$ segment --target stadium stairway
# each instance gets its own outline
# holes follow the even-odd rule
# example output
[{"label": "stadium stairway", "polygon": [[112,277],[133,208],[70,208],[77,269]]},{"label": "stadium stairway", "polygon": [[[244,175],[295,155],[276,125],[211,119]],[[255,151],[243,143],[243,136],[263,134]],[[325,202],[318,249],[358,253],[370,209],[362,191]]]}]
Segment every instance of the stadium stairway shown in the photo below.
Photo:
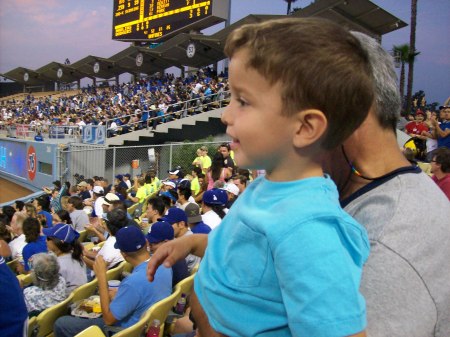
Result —
[{"label": "stadium stairway", "polygon": [[156,145],[168,142],[181,142],[185,140],[190,140],[192,141],[208,137],[210,135],[224,134],[226,129],[225,125],[221,122],[220,118],[224,108],[219,108],[191,116],[158,125],[154,131],[150,128],[131,132],[113,137],[107,139],[106,146],[125,146],[148,145]]}]

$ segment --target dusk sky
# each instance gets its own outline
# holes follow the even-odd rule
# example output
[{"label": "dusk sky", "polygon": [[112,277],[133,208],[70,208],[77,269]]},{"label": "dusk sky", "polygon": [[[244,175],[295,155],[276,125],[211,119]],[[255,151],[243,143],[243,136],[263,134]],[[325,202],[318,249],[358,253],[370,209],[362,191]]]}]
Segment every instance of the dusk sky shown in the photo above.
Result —
[{"label": "dusk sky", "polygon": [[[111,37],[112,33],[112,13],[113,1],[109,0],[0,0],[0,73],[4,73],[20,66],[32,69],[37,69],[53,61],[64,63],[67,57],[73,63],[88,55],[93,55],[107,58],[128,47],[129,43],[113,41]],[[420,53],[415,64],[415,79],[413,91],[425,90],[427,101],[443,103],[450,95],[450,19],[450,0],[419,0],[416,40],[416,48]],[[391,50],[394,45],[409,43],[410,0],[371,0],[377,5],[406,22],[409,26],[383,36],[382,43],[387,50]],[[285,14],[287,6],[284,0],[232,0],[231,21],[234,22],[250,14]],[[306,7],[312,0],[298,0],[292,7]],[[208,34],[212,33],[209,29]]]}]

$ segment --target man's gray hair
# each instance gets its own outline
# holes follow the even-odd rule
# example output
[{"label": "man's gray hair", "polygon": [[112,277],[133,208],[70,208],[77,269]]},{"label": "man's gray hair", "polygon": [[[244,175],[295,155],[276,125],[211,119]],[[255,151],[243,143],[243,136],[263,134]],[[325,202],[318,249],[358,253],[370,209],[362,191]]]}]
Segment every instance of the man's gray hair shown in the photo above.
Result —
[{"label": "man's gray hair", "polygon": [[394,67],[393,58],[389,53],[385,51],[379,43],[374,39],[363,33],[352,31],[351,34],[355,36],[359,41],[363,49],[367,52],[373,77],[373,83],[375,90],[375,103],[374,107],[377,118],[381,126],[385,128],[390,128],[395,130],[398,119],[400,115],[401,105],[401,99],[397,82],[397,78]]},{"label": "man's gray hair", "polygon": [[59,280],[59,272],[60,268],[59,264],[55,255],[50,253],[39,253],[32,256],[32,276],[33,284],[38,287],[42,288],[44,290],[51,290],[58,284]]}]

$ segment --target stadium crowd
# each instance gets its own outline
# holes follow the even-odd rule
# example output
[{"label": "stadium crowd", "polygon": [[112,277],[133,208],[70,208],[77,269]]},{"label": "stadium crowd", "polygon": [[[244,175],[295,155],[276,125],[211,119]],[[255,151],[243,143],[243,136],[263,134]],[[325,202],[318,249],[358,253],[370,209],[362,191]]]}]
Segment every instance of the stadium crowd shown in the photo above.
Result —
[{"label": "stadium crowd", "polygon": [[[231,89],[236,95],[222,118],[237,145],[236,161],[229,145],[222,144],[210,155],[206,147],[199,147],[188,171],[178,166],[168,171],[166,177],[157,177],[154,169],[133,178],[126,174],[117,175],[111,184],[103,177],[77,177],[76,186],[59,182],[31,204],[16,203],[2,210],[2,256],[20,259],[18,273],[32,273],[34,284],[21,292],[4,270],[4,258],[0,258],[1,279],[15,290],[2,295],[19,308],[13,312],[18,322],[60,301],[73,289],[94,277],[98,279],[102,317],[88,320],[72,316],[59,317],[54,326],[54,336],[73,336],[91,324],[125,327],[133,325],[147,307],[171,294],[172,286],[192,273],[201,259],[191,300],[194,325],[185,315],[186,333],[194,337],[196,324],[202,336],[290,335],[365,336],[366,329],[370,336],[447,336],[450,332],[448,247],[450,210],[444,183],[450,179],[449,131],[449,106],[442,106],[440,120],[431,118],[431,137],[437,140],[438,148],[430,152],[433,180],[422,172],[413,159],[409,161],[397,144],[395,128],[400,108],[400,100],[391,58],[374,39],[360,33],[349,33],[338,26],[318,19],[287,19],[247,25],[232,33],[225,50],[230,58]],[[115,294],[109,294],[106,272],[124,261],[134,266],[132,273],[124,278]],[[306,62],[295,62],[289,72],[278,73],[292,57],[294,51]],[[253,167],[263,167],[268,172],[252,172],[237,168],[240,160]],[[78,240],[84,231],[98,249],[88,249]],[[117,92],[107,97],[118,101],[107,105],[118,107],[126,95]],[[305,99],[313,107],[285,112],[285,108],[304,104]],[[348,125],[339,126],[340,114],[348,114]],[[132,104],[145,109],[138,97]],[[424,116],[416,112],[418,125]],[[424,136],[425,127],[414,134]],[[342,73],[351,77],[345,84]],[[414,149],[413,155],[420,156],[420,149]],[[336,62],[345,56],[345,65]],[[314,82],[307,76],[299,75],[314,74]],[[199,83],[189,85],[193,91]]]},{"label": "stadium crowd", "polygon": [[172,74],[155,75],[132,83],[102,87],[88,86],[75,95],[62,94],[55,98],[51,96],[35,97],[30,93],[22,100],[11,99],[1,104],[0,125],[5,128],[17,124],[21,125],[36,126],[44,132],[51,126],[67,126],[72,127],[76,130],[86,125],[107,125],[109,137],[121,133],[125,133],[145,127],[149,119],[150,126],[155,128],[157,124],[205,111],[214,107],[214,103],[223,99],[228,89],[227,73],[218,74],[206,66],[195,74],[184,78],[176,77]]}]

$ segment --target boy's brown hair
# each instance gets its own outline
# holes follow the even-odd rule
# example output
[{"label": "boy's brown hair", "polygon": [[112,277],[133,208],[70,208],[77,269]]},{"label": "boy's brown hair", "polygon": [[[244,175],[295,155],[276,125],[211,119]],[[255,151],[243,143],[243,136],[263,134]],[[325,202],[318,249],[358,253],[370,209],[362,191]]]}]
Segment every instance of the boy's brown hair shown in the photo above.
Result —
[{"label": "boy's brown hair", "polygon": [[315,18],[286,18],[245,25],[232,32],[228,37],[225,47],[225,53],[231,59],[236,52],[244,48],[248,50],[248,66],[254,69],[272,85],[280,82],[282,89],[281,96],[283,104],[283,114],[288,115],[306,109],[318,109],[324,113],[328,121],[328,127],[321,140],[321,146],[326,149],[331,149],[341,144],[365,119],[374,98],[369,61],[366,52],[362,49],[358,40],[343,28],[327,20]]}]

